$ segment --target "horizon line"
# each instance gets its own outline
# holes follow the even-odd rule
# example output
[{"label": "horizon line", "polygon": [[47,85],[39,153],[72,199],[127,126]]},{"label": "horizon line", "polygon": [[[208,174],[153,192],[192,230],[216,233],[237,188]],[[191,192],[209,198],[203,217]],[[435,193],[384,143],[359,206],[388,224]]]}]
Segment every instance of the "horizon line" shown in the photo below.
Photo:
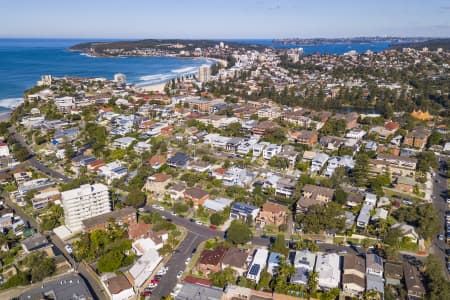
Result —
[{"label": "horizon line", "polygon": [[265,38],[247,37],[228,37],[230,38],[216,37],[204,38],[200,37],[196,38],[166,37],[163,38],[159,37],[14,37],[0,36],[0,39],[30,39],[41,40],[46,39],[57,40],[80,39],[93,39],[116,40],[183,40],[269,40],[298,39],[302,40],[311,39],[322,39],[326,40],[337,39],[345,39],[368,38],[395,38],[412,39],[414,38],[421,39],[425,38],[430,39],[450,39],[450,36],[445,37],[435,36],[419,36],[421,35],[413,36],[389,35],[388,36],[376,35],[356,35],[358,36],[353,36],[319,37],[321,36],[313,37],[270,37]]}]

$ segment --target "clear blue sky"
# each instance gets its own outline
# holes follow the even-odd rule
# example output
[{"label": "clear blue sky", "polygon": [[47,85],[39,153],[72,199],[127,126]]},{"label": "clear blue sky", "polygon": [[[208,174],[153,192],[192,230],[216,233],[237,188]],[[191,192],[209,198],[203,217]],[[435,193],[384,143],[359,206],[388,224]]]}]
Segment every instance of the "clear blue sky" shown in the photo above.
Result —
[{"label": "clear blue sky", "polygon": [[342,37],[368,35],[425,36],[450,37],[450,0],[291,0],[108,0],[0,0],[0,37],[115,38],[262,38],[285,37]]}]

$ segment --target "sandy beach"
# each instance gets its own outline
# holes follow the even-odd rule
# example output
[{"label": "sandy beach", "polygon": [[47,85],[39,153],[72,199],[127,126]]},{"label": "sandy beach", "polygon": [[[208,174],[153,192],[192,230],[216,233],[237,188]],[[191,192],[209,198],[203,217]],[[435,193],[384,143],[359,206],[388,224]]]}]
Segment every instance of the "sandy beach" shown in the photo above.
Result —
[{"label": "sandy beach", "polygon": [[141,86],[139,87],[145,91],[152,92],[163,92],[164,90],[164,88],[168,81],[166,82],[165,82],[149,85],[143,86]]}]

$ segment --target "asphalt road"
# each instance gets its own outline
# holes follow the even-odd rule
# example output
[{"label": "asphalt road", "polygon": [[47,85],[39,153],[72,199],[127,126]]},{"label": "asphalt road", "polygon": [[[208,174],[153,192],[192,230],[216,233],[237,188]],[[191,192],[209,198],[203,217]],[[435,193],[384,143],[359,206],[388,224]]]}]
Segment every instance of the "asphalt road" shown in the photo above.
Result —
[{"label": "asphalt road", "polygon": [[[433,203],[437,210],[438,210],[441,223],[442,227],[441,233],[444,234],[444,238],[446,236],[445,219],[445,215],[448,206],[446,202],[447,184],[447,178],[440,173],[436,173],[436,175],[433,179]],[[440,242],[436,237],[433,245],[433,253],[438,256],[442,259],[444,266],[446,263],[446,257],[445,250],[448,246],[445,240]],[[445,270],[445,274],[449,275],[447,270]]]},{"label": "asphalt road", "polygon": [[32,167],[45,174],[53,178],[61,181],[65,183],[71,182],[71,178],[68,177],[46,166],[38,160],[37,160],[32,148],[28,145],[25,139],[21,134],[17,133],[14,127],[10,127],[10,132],[14,137],[21,145],[27,149],[31,156],[24,164],[28,164]]},{"label": "asphalt road", "polygon": [[[158,285],[153,291],[151,299],[159,299],[170,294],[170,293],[176,285],[178,281],[176,276],[179,271],[184,271],[186,267],[185,260],[193,255],[192,251],[202,242],[215,237],[224,238],[224,231],[213,230],[206,226],[197,224],[185,218],[178,216],[173,216],[170,212],[162,211],[148,206],[144,208],[146,212],[157,212],[168,219],[170,219],[175,225],[184,227],[188,232],[186,238],[182,241],[177,249],[177,253],[174,253],[166,264],[169,269],[166,275],[164,275]],[[258,246],[268,246],[270,242],[269,238],[254,237],[252,243]]]}]

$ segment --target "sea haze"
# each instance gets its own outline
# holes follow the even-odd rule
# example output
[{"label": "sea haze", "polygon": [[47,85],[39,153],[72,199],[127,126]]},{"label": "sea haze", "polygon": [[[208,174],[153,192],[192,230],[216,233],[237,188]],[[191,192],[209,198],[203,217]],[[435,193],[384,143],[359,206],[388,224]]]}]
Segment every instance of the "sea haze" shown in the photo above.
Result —
[{"label": "sea haze", "polygon": [[[76,52],[69,52],[65,49],[71,46],[82,42],[86,42],[90,40],[70,39],[0,39],[0,110],[10,107],[18,103],[18,99],[23,95],[23,91],[33,86],[41,75],[50,74],[54,76],[62,76],[69,75],[85,77],[105,77],[112,80],[114,73],[124,73],[127,77],[127,81],[140,85],[159,83],[184,74],[194,74],[200,65],[207,63],[212,63],[202,59],[187,59],[163,57],[128,57],[116,58],[92,57]],[[310,46],[304,46],[305,53],[320,53],[341,54],[354,49],[360,53],[367,50],[380,51],[384,50],[390,45],[386,43],[371,43],[369,44],[341,44]],[[290,47],[297,48],[301,46],[275,44],[268,40],[234,40],[240,42],[286,48]]]}]

